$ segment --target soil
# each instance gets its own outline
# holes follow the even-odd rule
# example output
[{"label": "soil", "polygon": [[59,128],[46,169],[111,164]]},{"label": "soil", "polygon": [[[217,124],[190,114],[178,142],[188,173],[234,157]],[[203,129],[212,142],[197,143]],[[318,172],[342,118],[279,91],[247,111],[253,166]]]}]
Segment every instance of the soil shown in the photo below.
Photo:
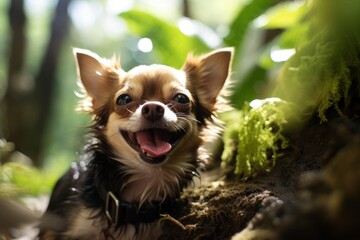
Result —
[{"label": "soil", "polygon": [[177,210],[164,218],[167,234],[163,239],[222,239],[292,239],[351,239],[360,238],[357,232],[360,226],[360,191],[359,187],[360,183],[360,118],[354,113],[351,118],[334,114],[328,122],[321,123],[317,117],[313,117],[305,126],[288,134],[291,145],[278,160],[277,165],[270,173],[245,181],[229,174],[218,174],[219,169],[203,173],[201,185],[186,189],[176,207]]}]

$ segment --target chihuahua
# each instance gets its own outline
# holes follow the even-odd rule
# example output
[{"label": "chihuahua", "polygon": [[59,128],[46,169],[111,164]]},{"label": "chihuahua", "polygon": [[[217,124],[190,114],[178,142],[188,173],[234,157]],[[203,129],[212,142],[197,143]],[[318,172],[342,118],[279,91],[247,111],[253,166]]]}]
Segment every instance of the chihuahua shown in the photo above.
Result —
[{"label": "chihuahua", "polygon": [[221,97],[220,93],[228,77],[233,52],[232,48],[224,48],[199,57],[190,54],[180,70],[162,65],[137,66],[127,72],[122,69],[117,59],[104,59],[87,50],[74,49],[78,75],[84,89],[84,96],[79,105],[81,109],[91,114],[93,118],[89,134],[89,141],[79,162],[73,163],[70,169],[55,185],[47,210],[42,219],[39,237],[45,239],[159,239],[162,232],[158,220],[172,209],[174,202],[184,188],[191,182],[193,177],[198,175],[198,166],[201,161],[199,151],[205,137],[204,131],[210,122],[215,120]]}]

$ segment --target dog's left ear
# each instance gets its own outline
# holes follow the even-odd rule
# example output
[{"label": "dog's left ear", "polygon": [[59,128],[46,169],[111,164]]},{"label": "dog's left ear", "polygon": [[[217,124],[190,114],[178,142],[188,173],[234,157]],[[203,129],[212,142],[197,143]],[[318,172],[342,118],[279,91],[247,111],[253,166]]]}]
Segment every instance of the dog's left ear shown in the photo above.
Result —
[{"label": "dog's left ear", "polygon": [[202,107],[203,116],[206,118],[210,117],[216,109],[216,104],[219,94],[223,87],[225,82],[228,77],[233,53],[233,48],[223,48],[200,57],[194,57],[189,55],[182,69],[187,73],[187,87]]}]

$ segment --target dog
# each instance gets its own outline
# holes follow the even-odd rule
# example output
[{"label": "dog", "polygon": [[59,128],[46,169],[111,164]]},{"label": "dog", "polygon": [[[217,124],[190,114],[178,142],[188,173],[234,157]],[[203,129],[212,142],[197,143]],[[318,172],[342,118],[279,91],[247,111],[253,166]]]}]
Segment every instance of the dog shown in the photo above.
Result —
[{"label": "dog", "polygon": [[39,239],[158,239],[161,235],[161,225],[157,224],[162,214],[169,212],[182,191],[198,173],[200,158],[199,150],[204,141],[204,129],[216,118],[222,91],[229,76],[233,52],[233,48],[223,48],[201,56],[189,54],[183,66],[180,70],[164,65],[140,65],[126,72],[120,66],[118,58],[105,59],[88,50],[80,49],[73,49],[77,66],[77,73],[84,90],[84,95],[79,104],[80,109],[93,115],[89,133],[89,142],[86,146],[84,153],[59,180],[54,187],[47,210],[43,216],[39,235]]}]

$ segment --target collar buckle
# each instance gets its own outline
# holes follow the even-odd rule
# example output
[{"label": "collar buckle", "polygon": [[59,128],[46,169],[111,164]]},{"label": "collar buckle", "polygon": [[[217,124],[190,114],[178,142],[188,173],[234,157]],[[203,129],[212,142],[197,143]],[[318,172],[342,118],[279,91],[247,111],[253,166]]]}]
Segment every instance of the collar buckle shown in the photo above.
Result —
[{"label": "collar buckle", "polygon": [[107,192],[106,201],[106,205],[105,212],[108,219],[111,225],[118,225],[119,213],[120,206],[119,201],[114,194],[110,191]]}]

